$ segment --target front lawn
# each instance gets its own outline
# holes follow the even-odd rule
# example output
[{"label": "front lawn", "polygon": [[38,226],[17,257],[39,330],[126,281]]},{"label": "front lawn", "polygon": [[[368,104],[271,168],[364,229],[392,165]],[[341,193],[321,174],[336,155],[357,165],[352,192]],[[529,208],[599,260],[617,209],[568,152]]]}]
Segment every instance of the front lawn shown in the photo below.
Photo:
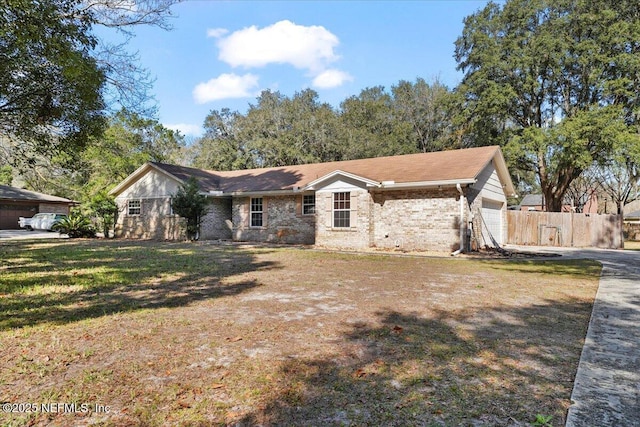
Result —
[{"label": "front lawn", "polygon": [[109,241],[4,242],[0,247],[0,396],[5,409],[24,413],[0,411],[0,425],[348,425],[529,425],[538,415],[553,416],[551,424],[562,426],[598,282],[600,264],[589,261],[481,260],[342,254],[292,248],[243,247],[208,244]]}]

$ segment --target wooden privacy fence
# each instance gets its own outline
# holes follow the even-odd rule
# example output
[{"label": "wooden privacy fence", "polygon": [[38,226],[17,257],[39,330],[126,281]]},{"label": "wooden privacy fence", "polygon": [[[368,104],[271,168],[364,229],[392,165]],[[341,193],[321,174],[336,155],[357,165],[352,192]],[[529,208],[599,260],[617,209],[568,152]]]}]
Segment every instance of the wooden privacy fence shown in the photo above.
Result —
[{"label": "wooden privacy fence", "polygon": [[508,230],[507,243],[511,244],[526,245],[576,247],[593,247],[614,249],[623,248],[622,227],[622,215],[604,214],[600,215],[596,214],[544,212],[526,211],[507,211],[507,218]]}]

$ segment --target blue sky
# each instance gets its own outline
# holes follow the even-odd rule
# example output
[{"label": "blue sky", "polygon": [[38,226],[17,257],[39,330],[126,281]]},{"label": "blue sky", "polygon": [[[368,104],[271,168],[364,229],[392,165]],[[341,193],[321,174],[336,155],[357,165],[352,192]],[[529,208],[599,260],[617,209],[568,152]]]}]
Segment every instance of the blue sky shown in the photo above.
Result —
[{"label": "blue sky", "polygon": [[380,85],[388,88],[402,80],[414,81],[419,76],[430,82],[437,78],[449,87],[457,85],[461,78],[453,58],[455,40],[462,34],[463,18],[486,6],[487,0],[432,1],[187,1],[174,6],[173,30],[169,31],[148,27],[137,28],[129,49],[139,51],[141,63],[156,80],[153,91],[158,104],[159,119],[166,127],[178,129],[187,136],[199,136],[205,118],[210,111],[225,108],[245,112],[261,91],[267,89],[277,90],[289,97],[306,88],[317,90],[320,100],[338,107],[341,101],[365,88]]}]

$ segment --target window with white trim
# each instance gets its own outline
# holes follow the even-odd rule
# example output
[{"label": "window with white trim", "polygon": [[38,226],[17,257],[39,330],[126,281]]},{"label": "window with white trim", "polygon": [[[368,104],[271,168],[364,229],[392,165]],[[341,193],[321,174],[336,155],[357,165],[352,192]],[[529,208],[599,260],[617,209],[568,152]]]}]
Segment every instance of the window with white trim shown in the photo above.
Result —
[{"label": "window with white trim", "polygon": [[311,215],[315,214],[315,194],[311,194],[313,195],[303,195],[302,211],[303,215]]},{"label": "window with white trim", "polygon": [[127,214],[130,215],[140,215],[141,213],[141,200],[139,199],[133,199],[128,201],[127,210]]},{"label": "window with white trim", "polygon": [[349,228],[351,223],[350,219],[351,215],[350,198],[350,192],[339,192],[333,194],[333,228]]},{"label": "window with white trim", "polygon": [[250,227],[263,227],[263,198],[251,198],[250,205]]}]

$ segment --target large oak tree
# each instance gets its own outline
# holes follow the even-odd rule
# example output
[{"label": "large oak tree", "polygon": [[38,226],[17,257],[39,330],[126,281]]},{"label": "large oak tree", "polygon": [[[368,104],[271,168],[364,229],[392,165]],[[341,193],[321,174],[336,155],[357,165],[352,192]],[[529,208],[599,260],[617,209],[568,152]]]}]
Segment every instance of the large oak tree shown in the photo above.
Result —
[{"label": "large oak tree", "polygon": [[510,0],[501,6],[491,2],[483,9],[465,19],[463,33],[456,43],[455,57],[465,75],[457,91],[464,96],[464,112],[468,120],[470,133],[475,137],[475,144],[502,143],[513,166],[536,174],[549,210],[560,211],[563,198],[572,181],[594,163],[606,164],[617,147],[632,147],[638,144],[638,129],[640,70],[640,11],[635,0]]},{"label": "large oak tree", "polygon": [[106,77],[91,54],[97,40],[90,35],[91,16],[76,16],[76,10],[80,3],[76,0],[45,0],[36,2],[28,0],[6,0],[0,8],[0,136],[4,146],[12,147],[14,156],[18,158],[34,154],[62,150],[73,152],[83,147],[90,136],[97,135],[102,131],[102,113],[104,106],[101,91]]}]

